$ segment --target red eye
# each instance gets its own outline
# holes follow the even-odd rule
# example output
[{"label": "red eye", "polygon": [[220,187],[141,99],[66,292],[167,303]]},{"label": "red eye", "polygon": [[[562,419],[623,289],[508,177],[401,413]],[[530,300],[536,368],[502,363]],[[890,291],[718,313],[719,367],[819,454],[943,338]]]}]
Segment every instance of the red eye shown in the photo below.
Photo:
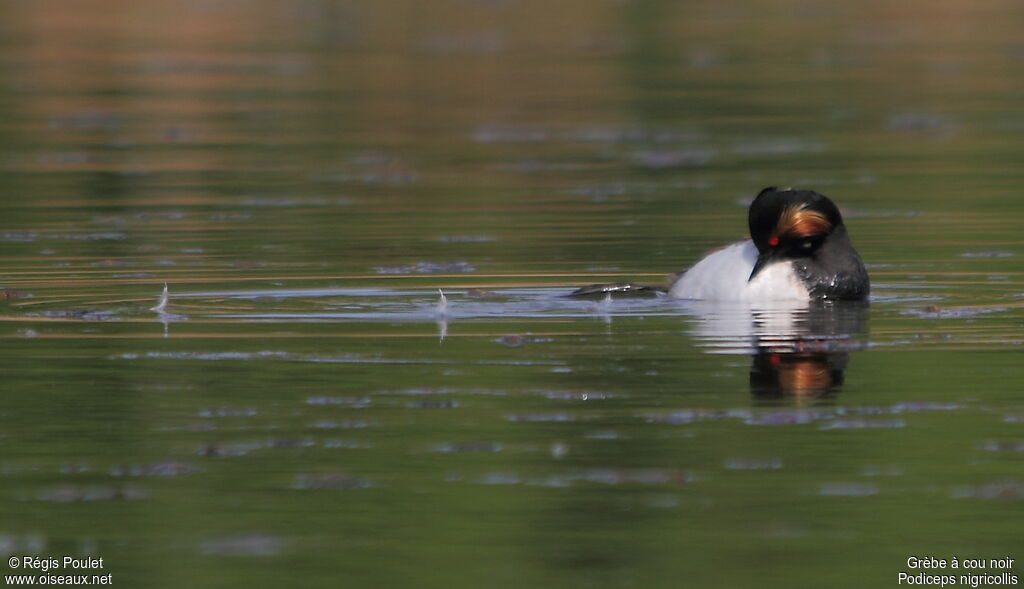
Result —
[{"label": "red eye", "polygon": [[773,247],[778,245],[779,241],[778,237],[769,237],[768,244]]}]

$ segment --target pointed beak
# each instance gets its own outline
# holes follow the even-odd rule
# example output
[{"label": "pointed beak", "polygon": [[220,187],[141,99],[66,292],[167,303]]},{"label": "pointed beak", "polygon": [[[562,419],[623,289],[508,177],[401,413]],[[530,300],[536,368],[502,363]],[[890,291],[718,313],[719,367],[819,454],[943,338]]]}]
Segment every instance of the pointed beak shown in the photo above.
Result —
[{"label": "pointed beak", "polygon": [[763,268],[773,261],[774,257],[771,251],[760,253],[754,265],[751,273],[748,279],[748,282],[754,279]]}]

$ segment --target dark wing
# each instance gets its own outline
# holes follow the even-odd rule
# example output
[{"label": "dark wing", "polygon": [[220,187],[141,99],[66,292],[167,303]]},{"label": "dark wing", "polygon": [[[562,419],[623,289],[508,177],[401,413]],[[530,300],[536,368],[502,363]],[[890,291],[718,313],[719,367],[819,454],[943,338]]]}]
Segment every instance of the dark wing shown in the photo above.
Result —
[{"label": "dark wing", "polygon": [[664,288],[647,285],[642,285],[629,282],[619,282],[615,283],[603,283],[593,284],[581,287],[566,296],[573,297],[599,297],[609,294],[629,296],[657,296],[666,292]]}]

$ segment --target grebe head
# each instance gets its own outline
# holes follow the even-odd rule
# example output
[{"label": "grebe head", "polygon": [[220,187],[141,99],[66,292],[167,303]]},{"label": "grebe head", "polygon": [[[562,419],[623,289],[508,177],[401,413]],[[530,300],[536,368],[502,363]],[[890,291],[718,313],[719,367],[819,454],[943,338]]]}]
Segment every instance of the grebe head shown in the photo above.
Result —
[{"label": "grebe head", "polygon": [[765,267],[773,262],[813,257],[829,236],[844,224],[839,210],[829,198],[816,192],[808,190],[779,190],[772,186],[761,191],[750,206],[748,219],[750,234],[759,254],[758,258],[750,275],[751,280]]}]

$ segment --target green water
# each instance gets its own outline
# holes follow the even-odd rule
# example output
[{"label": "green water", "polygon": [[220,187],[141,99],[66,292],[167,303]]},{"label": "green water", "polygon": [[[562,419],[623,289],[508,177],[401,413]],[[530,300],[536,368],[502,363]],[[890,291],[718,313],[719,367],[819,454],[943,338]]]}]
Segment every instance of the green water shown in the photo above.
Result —
[{"label": "green water", "polygon": [[[454,0],[445,2],[205,1],[174,3],[95,1],[0,4],[0,314],[4,399],[0,406],[0,552],[5,556],[99,556],[119,587],[517,587],[522,586],[895,587],[908,557],[1019,558],[1024,490],[1024,304],[1022,55],[1018,6],[1011,2],[889,5],[884,3]],[[617,280],[657,283],[713,248],[745,236],[746,202],[767,184],[817,189],[837,200],[874,283],[871,306],[760,313],[651,299],[573,300],[562,296],[581,284]],[[165,282],[171,294],[165,313],[151,311]]]}]

